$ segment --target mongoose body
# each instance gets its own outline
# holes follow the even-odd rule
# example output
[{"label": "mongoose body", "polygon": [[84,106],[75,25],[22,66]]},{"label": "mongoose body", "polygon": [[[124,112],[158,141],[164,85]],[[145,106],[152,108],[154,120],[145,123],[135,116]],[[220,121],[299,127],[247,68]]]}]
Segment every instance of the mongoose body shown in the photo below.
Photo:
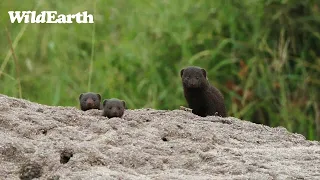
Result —
[{"label": "mongoose body", "polygon": [[123,116],[125,109],[125,101],[114,98],[110,99],[105,99],[103,102],[103,113],[102,115],[109,118],[117,117],[121,118]]},{"label": "mongoose body", "polygon": [[199,67],[193,66],[185,68],[180,71],[180,75],[182,79],[183,88],[184,92],[184,96],[187,102],[193,113],[202,117],[209,116],[217,116],[226,117],[227,115],[226,109],[224,101],[224,98],[222,94],[218,89],[211,85],[207,78],[207,73],[205,69]]},{"label": "mongoose body", "polygon": [[92,109],[102,109],[101,100],[101,95],[97,93],[89,92],[88,93],[84,93],[80,94],[79,98],[80,104],[80,106],[81,110],[86,111]]}]

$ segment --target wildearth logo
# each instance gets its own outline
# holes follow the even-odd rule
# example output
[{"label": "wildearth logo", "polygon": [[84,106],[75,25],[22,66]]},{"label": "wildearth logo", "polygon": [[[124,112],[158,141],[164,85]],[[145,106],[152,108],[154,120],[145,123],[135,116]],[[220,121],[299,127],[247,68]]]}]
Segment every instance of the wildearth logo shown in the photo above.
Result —
[{"label": "wildearth logo", "polygon": [[14,23],[16,20],[19,24],[23,21],[25,23],[73,23],[75,19],[76,24],[77,23],[94,23],[94,19],[92,14],[88,14],[87,11],[81,12],[76,13],[78,14],[68,14],[66,15],[62,14],[58,14],[57,11],[43,11],[39,14],[38,15],[36,11],[8,11],[10,18],[11,23]]}]

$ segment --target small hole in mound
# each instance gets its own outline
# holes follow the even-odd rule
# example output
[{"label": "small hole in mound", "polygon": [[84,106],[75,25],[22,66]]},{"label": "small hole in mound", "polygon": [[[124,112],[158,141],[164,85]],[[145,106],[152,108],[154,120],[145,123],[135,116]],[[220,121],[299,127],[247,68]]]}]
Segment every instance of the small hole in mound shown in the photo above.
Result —
[{"label": "small hole in mound", "polygon": [[39,108],[35,111],[38,112],[44,113],[43,112],[45,111],[41,108]]},{"label": "small hole in mound", "polygon": [[19,172],[19,176],[20,180],[30,180],[36,178],[40,178],[42,175],[42,166],[39,164],[35,162],[30,162],[23,164],[20,168]]},{"label": "small hole in mound", "polygon": [[63,150],[60,154],[60,163],[63,164],[67,163],[73,155],[73,152],[70,150],[64,149],[66,150]]},{"label": "small hole in mound", "polygon": [[162,162],[164,163],[168,163],[168,159],[163,159]]},{"label": "small hole in mound", "polygon": [[40,131],[42,132],[41,133],[45,135],[47,135],[47,131],[48,130],[44,129]]},{"label": "small hole in mound", "polygon": [[168,141],[169,140],[165,137],[160,138],[164,141]]},{"label": "small hole in mound", "polygon": [[59,175],[55,175],[53,176],[48,178],[47,180],[59,180],[60,178],[60,176]]}]

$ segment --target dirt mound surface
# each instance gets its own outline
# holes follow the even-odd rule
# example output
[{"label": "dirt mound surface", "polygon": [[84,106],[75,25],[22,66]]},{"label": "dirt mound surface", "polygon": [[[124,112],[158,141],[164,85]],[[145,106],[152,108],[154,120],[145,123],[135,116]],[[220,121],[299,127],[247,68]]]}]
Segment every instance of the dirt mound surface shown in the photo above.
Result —
[{"label": "dirt mound surface", "polygon": [[43,105],[20,99],[0,95],[0,179],[29,179],[34,178],[56,180],[70,179],[75,180],[84,179],[107,180],[120,179],[145,180],[150,179],[163,180],[167,179],[182,180],[233,179],[320,179],[320,144],[316,141],[307,141],[303,135],[290,133],[283,127],[273,128],[256,124],[230,117],[226,118],[212,117],[201,118],[188,112],[177,110],[170,111],[147,109],[127,110],[122,118],[109,118],[101,116],[101,110],[82,111],[75,107],[56,107]]}]

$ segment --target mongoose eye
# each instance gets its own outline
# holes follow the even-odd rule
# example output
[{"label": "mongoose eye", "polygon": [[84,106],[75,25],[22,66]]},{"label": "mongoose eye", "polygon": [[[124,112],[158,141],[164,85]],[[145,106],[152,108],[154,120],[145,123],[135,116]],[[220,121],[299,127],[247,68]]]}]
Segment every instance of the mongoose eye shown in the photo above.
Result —
[{"label": "mongoose eye", "polygon": [[111,107],[107,108],[111,110],[113,108]]},{"label": "mongoose eye", "polygon": [[197,79],[199,79],[198,75],[196,78]]},{"label": "mongoose eye", "polygon": [[120,109],[120,107],[116,107],[118,108],[119,111]]}]

